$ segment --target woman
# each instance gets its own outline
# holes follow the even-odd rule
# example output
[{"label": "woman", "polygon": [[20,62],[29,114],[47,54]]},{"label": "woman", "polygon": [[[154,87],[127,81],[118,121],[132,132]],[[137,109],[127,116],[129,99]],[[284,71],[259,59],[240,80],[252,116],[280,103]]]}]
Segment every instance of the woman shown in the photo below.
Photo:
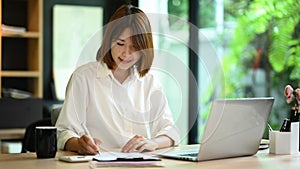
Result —
[{"label": "woman", "polygon": [[[96,154],[99,150],[100,145],[102,149],[121,148],[121,152],[146,151],[152,151],[161,148],[172,146],[178,144],[179,138],[179,134],[172,117],[167,101],[160,84],[149,71],[153,60],[154,55],[151,28],[149,21],[145,13],[138,8],[130,5],[122,5],[111,17],[105,31],[102,44],[97,53],[97,61],[88,63],[76,69],[73,73],[68,85],[64,104],[56,124],[59,132],[58,139],[58,148],[69,151],[73,151],[83,154]],[[90,136],[86,134],[90,132]]]}]

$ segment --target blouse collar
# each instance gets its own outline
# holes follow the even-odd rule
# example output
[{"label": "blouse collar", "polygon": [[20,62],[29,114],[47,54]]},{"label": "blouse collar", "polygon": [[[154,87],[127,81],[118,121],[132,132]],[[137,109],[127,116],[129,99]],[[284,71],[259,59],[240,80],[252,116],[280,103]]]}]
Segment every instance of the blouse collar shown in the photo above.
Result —
[{"label": "blouse collar", "polygon": [[[97,78],[103,78],[109,76],[113,77],[113,75],[112,70],[108,68],[107,64],[101,61],[99,61],[97,65]],[[136,79],[141,80],[141,77],[140,77],[136,67],[135,65],[131,68],[130,69],[130,73],[129,78],[132,79]]]}]

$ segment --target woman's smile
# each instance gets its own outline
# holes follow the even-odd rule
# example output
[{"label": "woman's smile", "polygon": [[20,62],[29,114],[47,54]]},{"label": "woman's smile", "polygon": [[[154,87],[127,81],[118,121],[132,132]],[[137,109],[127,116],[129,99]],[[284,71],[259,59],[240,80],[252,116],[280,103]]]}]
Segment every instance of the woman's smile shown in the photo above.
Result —
[{"label": "woman's smile", "polygon": [[131,58],[123,59],[120,57],[118,57],[118,58],[120,62],[120,63],[124,64],[128,64],[134,60]]}]

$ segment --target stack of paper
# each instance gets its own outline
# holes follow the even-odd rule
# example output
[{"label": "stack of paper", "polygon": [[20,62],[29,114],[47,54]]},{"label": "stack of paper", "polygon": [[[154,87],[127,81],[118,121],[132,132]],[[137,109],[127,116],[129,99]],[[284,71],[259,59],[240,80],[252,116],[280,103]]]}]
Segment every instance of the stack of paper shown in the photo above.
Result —
[{"label": "stack of paper", "polygon": [[89,166],[90,168],[94,169],[106,167],[139,167],[137,168],[146,167],[163,167],[164,165],[164,163],[160,161],[120,161],[110,162],[106,162],[90,161]]},{"label": "stack of paper", "polygon": [[25,33],[26,32],[26,28],[24,27],[13,26],[2,24],[2,30],[3,32],[16,33]]},{"label": "stack of paper", "polygon": [[90,168],[94,168],[113,167],[160,167],[164,166],[164,165],[160,158],[148,155],[141,153],[136,153],[138,152],[132,153],[110,152],[102,152],[101,154],[94,156],[93,161],[90,161],[89,166],[90,164]]}]

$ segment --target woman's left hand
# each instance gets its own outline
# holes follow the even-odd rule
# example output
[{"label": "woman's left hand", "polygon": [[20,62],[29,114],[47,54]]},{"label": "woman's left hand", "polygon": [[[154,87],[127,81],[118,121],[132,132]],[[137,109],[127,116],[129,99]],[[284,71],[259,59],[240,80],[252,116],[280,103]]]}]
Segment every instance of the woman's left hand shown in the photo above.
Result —
[{"label": "woman's left hand", "polygon": [[126,143],[123,147],[121,151],[126,153],[136,151],[141,152],[145,150],[152,151],[156,150],[158,147],[158,143],[152,140],[147,139],[142,136],[138,135],[136,135]]}]

